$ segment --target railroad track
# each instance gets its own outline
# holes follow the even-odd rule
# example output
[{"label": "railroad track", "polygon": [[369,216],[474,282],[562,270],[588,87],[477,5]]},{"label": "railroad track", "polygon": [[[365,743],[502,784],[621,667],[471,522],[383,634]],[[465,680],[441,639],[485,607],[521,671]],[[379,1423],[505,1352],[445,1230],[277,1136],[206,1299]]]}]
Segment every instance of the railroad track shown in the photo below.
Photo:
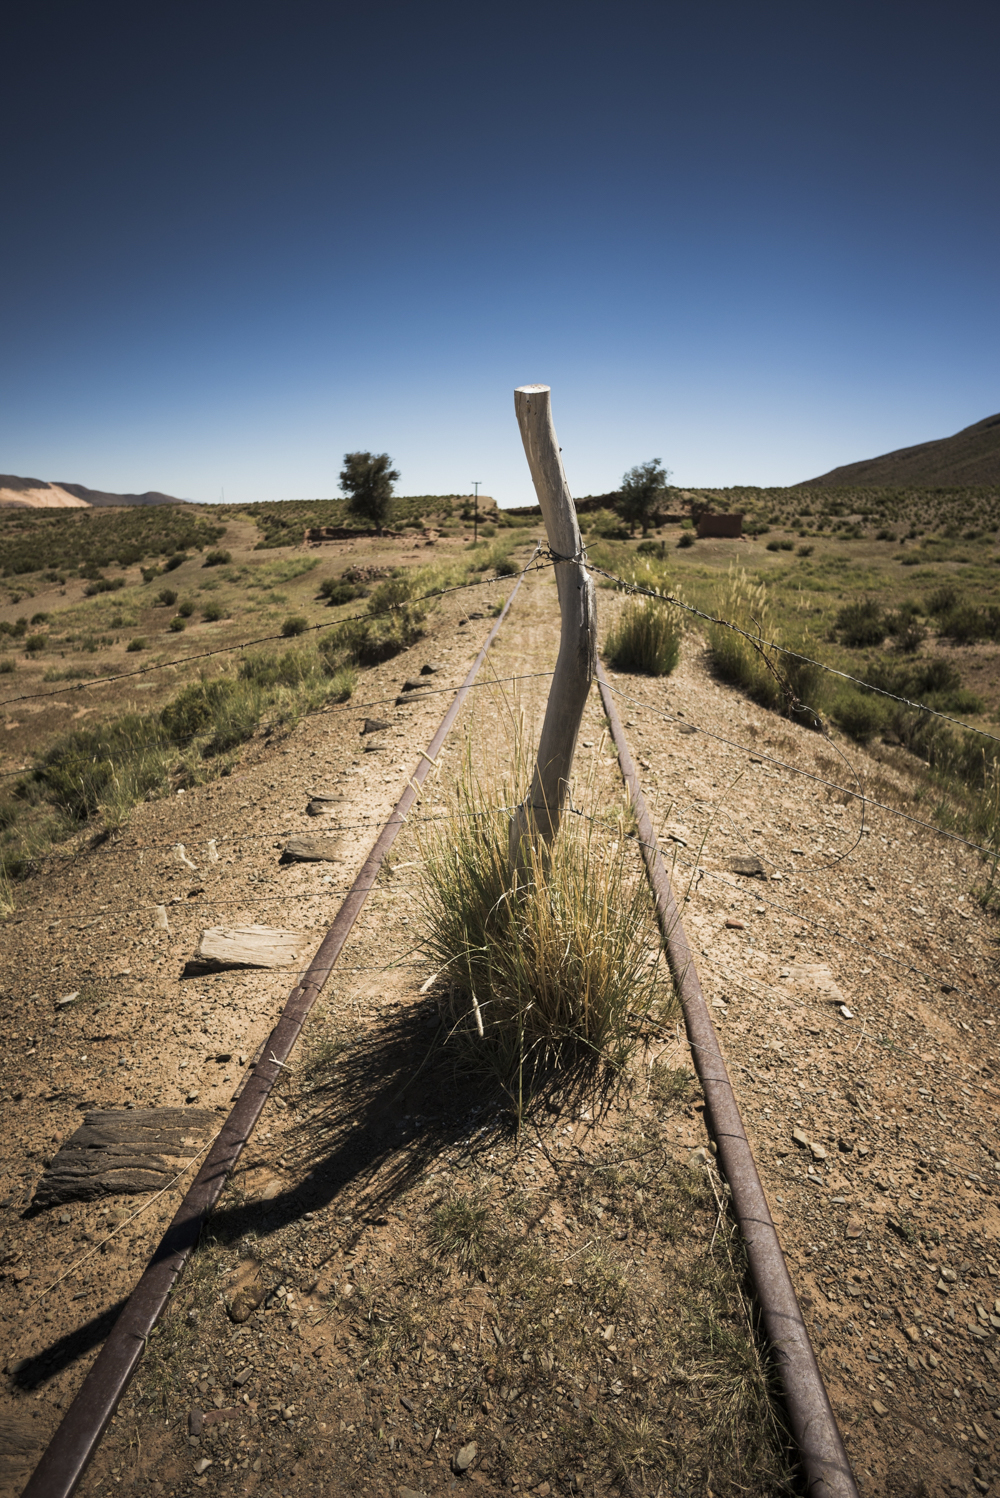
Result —
[{"label": "railroad track", "polygon": [[[520,588],[523,573],[383,828],[310,965],[293,988],[253,1070],[202,1165],[23,1492],[25,1498],[68,1498],[80,1483],[123,1396],[139,1368],[147,1342],[211,1212],[243,1152],[388,854],[475,680]],[[857,1490],[778,1241],[666,873],[655,838],[624,732],[603,672],[599,668],[599,687],[625,782],[637,815],[640,839],[667,954],[681,1000],[691,1048],[706,1099],[706,1122],[718,1148],[718,1161],[731,1189],[734,1214],[744,1239],[764,1326],[783,1376],[790,1429],[797,1446],[806,1492],[826,1498],[856,1498]]]}]

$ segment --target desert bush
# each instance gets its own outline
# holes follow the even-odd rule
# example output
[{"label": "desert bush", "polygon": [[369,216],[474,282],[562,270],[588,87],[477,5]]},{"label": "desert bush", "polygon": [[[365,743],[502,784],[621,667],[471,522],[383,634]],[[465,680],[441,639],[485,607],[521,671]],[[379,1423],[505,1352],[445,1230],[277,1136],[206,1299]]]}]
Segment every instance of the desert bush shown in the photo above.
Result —
[{"label": "desert bush", "polygon": [[881,700],[872,695],[851,689],[843,693],[834,703],[832,715],[837,723],[856,741],[866,743],[886,727],[889,716]]},{"label": "desert bush", "polygon": [[175,605],[177,601],[178,595],[176,591],[170,588],[162,588],[157,595],[156,602],[161,605],[171,607]]},{"label": "desert bush", "polygon": [[666,555],[666,545],[664,541],[658,540],[647,539],[642,541],[637,545],[636,550],[637,554],[658,556],[662,560]]},{"label": "desert bush", "polygon": [[126,577],[107,578],[100,577],[89,582],[84,590],[84,595],[89,597],[121,590],[126,586]]},{"label": "desert bush", "polygon": [[773,552],[777,552],[780,548],[780,542],[774,539],[766,543],[766,550]]},{"label": "desert bush", "polygon": [[12,674],[16,669],[16,664],[13,658],[8,656],[0,657],[0,674]]},{"label": "desert bush", "polygon": [[179,551],[170,556],[163,564],[163,571],[168,572],[175,570],[188,560],[187,553]]},{"label": "desert bush", "polygon": [[50,615],[46,612],[37,612],[30,618],[30,625],[33,627],[48,622]]},{"label": "desert bush", "polygon": [[27,652],[34,654],[38,654],[45,650],[48,644],[48,636],[41,634],[27,636],[24,647]]},{"label": "desert bush", "polygon": [[128,642],[126,649],[128,653],[140,652],[146,649],[148,643],[146,637],[136,637]]},{"label": "desert bush", "polygon": [[628,530],[617,513],[607,509],[598,509],[589,515],[589,529],[598,537],[607,540],[624,540],[628,538]]},{"label": "desert bush", "polygon": [[362,597],[367,596],[369,589],[363,584],[348,582],[342,579],[330,578],[321,583],[317,595],[332,607],[343,605]]},{"label": "desert bush", "polygon": [[926,613],[935,617],[952,612],[960,602],[960,595],[954,584],[948,583],[941,585],[930,594],[926,601]]},{"label": "desert bush", "polygon": [[881,605],[874,599],[870,598],[849,603],[839,610],[834,623],[834,628],[843,644],[852,648],[858,648],[881,644],[887,632],[886,620]]},{"label": "desert bush", "polygon": [[693,547],[696,543],[696,537],[692,531],[682,531],[677,543],[677,547],[683,549]]},{"label": "desert bush", "polygon": [[649,598],[635,598],[626,603],[617,621],[609,632],[604,653],[609,663],[621,670],[657,676],[668,675],[677,666],[682,630],[675,612],[668,604]]},{"label": "desert bush", "polygon": [[815,549],[813,545],[800,545],[797,549],[797,555],[803,558],[806,558],[812,555]]},{"label": "desert bush", "polygon": [[46,581],[64,583],[69,571],[97,581],[101,569],[116,563],[121,567],[132,565],[146,555],[166,555],[183,547],[203,546],[217,540],[224,532],[211,520],[172,505],[141,507],[126,506],[95,518],[91,511],[16,511],[0,516],[0,553],[4,575],[20,575],[45,569]]},{"label": "desert bush", "polygon": [[308,628],[308,620],[304,615],[288,616],[281,625],[281,633],[283,637],[288,638],[296,637],[304,633]]},{"label": "desert bush", "polygon": [[205,622],[217,622],[225,618],[229,617],[229,612],[221,603],[214,601],[209,601],[202,609],[202,617]]},{"label": "desert bush", "polygon": [[[823,673],[820,668],[804,657],[755,645],[743,634],[722,624],[709,625],[709,642],[713,668],[719,677],[736,685],[755,701],[770,709],[795,715],[798,721],[814,726],[812,714],[794,706],[789,693],[808,708],[817,708],[820,699]],[[762,641],[776,639],[766,586],[763,582],[751,583],[743,570],[732,569],[717,610],[719,616]]]},{"label": "desert bush", "polygon": [[189,599],[185,599],[178,606],[178,615],[183,618],[187,619],[193,616],[195,608],[193,601]]},{"label": "desert bush", "polygon": [[320,641],[319,650],[330,672],[347,663],[359,666],[373,665],[389,659],[424,636],[428,601],[414,599],[422,580],[419,574],[393,576],[380,584],[370,596],[368,604],[369,616],[345,620]]},{"label": "desert bush", "polygon": [[203,564],[205,568],[223,565],[228,565],[232,560],[232,555],[230,551],[222,548],[212,548],[206,555]]},{"label": "desert bush", "polygon": [[169,630],[176,633],[183,632],[186,627],[186,622],[185,618],[178,614],[171,619],[168,626]]},{"label": "desert bush", "polygon": [[517,803],[524,791],[525,764],[515,742],[504,770],[483,766],[479,748],[474,765],[470,749],[456,793],[453,819],[421,841],[428,876],[423,899],[425,942],[450,983],[443,1002],[450,1034],[471,1067],[486,1074],[520,1111],[553,1074],[565,1076],[576,1068],[622,1070],[636,1043],[636,1016],[644,1016],[659,1002],[672,1004],[672,991],[648,964],[646,942],[653,932],[651,903],[635,843],[624,835],[624,807],[617,828],[569,817],[548,855],[524,848],[525,874],[512,881],[508,850],[509,813],[496,807]]}]

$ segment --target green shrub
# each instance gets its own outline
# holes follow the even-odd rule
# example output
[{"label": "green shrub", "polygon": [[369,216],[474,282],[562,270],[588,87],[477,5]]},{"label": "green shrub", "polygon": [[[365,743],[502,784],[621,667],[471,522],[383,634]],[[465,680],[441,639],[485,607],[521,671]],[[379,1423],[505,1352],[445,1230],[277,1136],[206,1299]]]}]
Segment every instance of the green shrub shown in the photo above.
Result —
[{"label": "green shrub", "polygon": [[628,529],[622,522],[621,517],[611,510],[605,509],[599,509],[591,513],[589,520],[589,528],[597,536],[606,540],[624,540],[628,538]]},{"label": "green shrub", "polygon": [[664,541],[658,540],[647,539],[640,542],[636,548],[637,554],[650,555],[654,555],[662,559],[666,556],[666,545]]},{"label": "green shrub", "polygon": [[166,560],[163,566],[163,571],[168,572],[176,569],[189,559],[185,552],[176,552]]},{"label": "green shrub", "polygon": [[486,538],[494,538],[497,534],[497,529],[496,525],[489,523],[479,525],[479,535]]},{"label": "green shrub", "polygon": [[343,605],[367,595],[370,590],[364,585],[331,578],[324,581],[319,587],[318,596],[326,601],[330,607]]},{"label": "green shrub", "polygon": [[231,552],[225,549],[217,548],[212,548],[206,555],[203,563],[203,567],[213,567],[223,565],[228,565],[232,560],[232,556]]},{"label": "green shrub", "polygon": [[128,642],[126,649],[128,653],[140,652],[146,649],[148,643],[146,637],[136,637]]},{"label": "green shrub", "polygon": [[0,674],[12,674],[16,669],[16,663],[12,657],[4,656],[0,658]]},{"label": "green shrub", "polygon": [[497,577],[511,577],[517,575],[522,569],[513,561],[509,558],[502,558],[495,563],[495,573]]},{"label": "green shrub", "polygon": [[414,599],[421,580],[412,574],[395,576],[379,584],[370,597],[368,604],[369,616],[345,620],[320,641],[319,649],[328,671],[332,672],[347,661],[358,666],[374,665],[389,659],[424,636],[428,601]]},{"label": "green shrub", "polygon": [[141,574],[143,582],[147,584],[162,574],[160,567],[156,565],[151,566],[141,568]]},{"label": "green shrub", "polygon": [[32,616],[30,622],[31,626],[35,626],[48,622],[50,615],[46,612],[38,612]]},{"label": "green shrub", "polygon": [[211,601],[202,607],[202,617],[205,622],[217,622],[229,616],[228,612],[222,604],[215,601]]},{"label": "green shrub", "polygon": [[609,633],[604,654],[609,663],[620,670],[658,676],[668,675],[677,666],[682,631],[675,615],[667,604],[648,598],[629,600]]},{"label": "green shrub", "polygon": [[183,632],[186,627],[186,619],[180,615],[176,615],[171,619],[168,627],[171,632]]},{"label": "green shrub", "polygon": [[837,614],[834,626],[843,644],[853,649],[881,644],[887,632],[887,626],[883,610],[876,600],[869,598],[845,605]]},{"label": "green shrub", "polygon": [[286,617],[281,627],[282,636],[288,638],[296,637],[304,633],[308,628],[308,620],[304,615]]},{"label": "green shrub", "polygon": [[772,540],[766,543],[766,550],[773,552],[779,551],[780,547],[780,542],[777,540]]},{"label": "green shrub", "polygon": [[813,545],[802,545],[797,548],[797,555],[801,557],[806,558],[812,555],[815,549]]},{"label": "green shrub", "polygon": [[178,606],[178,615],[186,619],[191,618],[194,613],[194,603],[190,600],[184,600]]},{"label": "green shrub", "polygon": [[85,596],[94,596],[120,590],[126,586],[126,577],[117,577],[109,579],[100,577],[88,583],[84,590]]},{"label": "green shrub", "polygon": [[[709,626],[709,641],[713,668],[719,677],[741,688],[753,700],[768,708],[791,715],[808,726],[816,726],[811,713],[795,708],[789,697],[789,692],[807,707],[815,708],[821,698],[823,670],[803,657],[769,649],[763,644],[758,648],[743,634],[722,624]],[[733,570],[718,608],[718,615],[763,641],[776,639],[765,583],[751,583],[744,572]]]},{"label": "green shrub", "polygon": [[696,538],[693,532],[689,531],[683,531],[680,536],[677,543],[678,548],[684,549],[692,547],[696,544]]},{"label": "green shrub", "polygon": [[44,651],[48,643],[48,637],[43,634],[37,634],[26,637],[24,649],[29,653],[36,654]]},{"label": "green shrub", "polygon": [[157,595],[156,602],[167,607],[171,607],[175,605],[177,601],[178,595],[176,591],[170,588],[162,588]]},{"label": "green shrub", "polygon": [[831,715],[847,733],[858,742],[865,743],[886,727],[888,715],[882,702],[875,696],[850,689],[836,700]]}]

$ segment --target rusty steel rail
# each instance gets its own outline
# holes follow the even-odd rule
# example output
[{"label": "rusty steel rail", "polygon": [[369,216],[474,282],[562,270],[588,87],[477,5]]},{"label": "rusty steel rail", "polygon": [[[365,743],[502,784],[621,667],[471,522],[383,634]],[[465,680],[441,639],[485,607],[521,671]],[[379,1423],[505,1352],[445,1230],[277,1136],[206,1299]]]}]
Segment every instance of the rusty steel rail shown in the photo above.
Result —
[{"label": "rusty steel rail", "polygon": [[668,961],[679,995],[692,1054],[705,1097],[708,1119],[716,1144],[718,1161],[731,1191],[734,1212],[745,1246],[764,1327],[778,1365],[791,1432],[799,1453],[808,1498],[859,1498],[846,1449],[816,1360],[770,1212],[678,909],[603,665],[598,662],[598,685],[618,755],[619,764],[637,819],[639,837]]},{"label": "rusty steel rail", "polygon": [[178,1209],[25,1488],[21,1498],[69,1498],[81,1480],[141,1360],[148,1337],[164,1309],[173,1286],[197,1244],[205,1220],[213,1208],[250,1137],[272,1089],[338,959],[350,931],[390,849],[465,700],[524,579],[523,571],[470,669],[374,845],[301,981],[292,989],[281,1015],[261,1049],[263,1058],[249,1076],[199,1172]]}]

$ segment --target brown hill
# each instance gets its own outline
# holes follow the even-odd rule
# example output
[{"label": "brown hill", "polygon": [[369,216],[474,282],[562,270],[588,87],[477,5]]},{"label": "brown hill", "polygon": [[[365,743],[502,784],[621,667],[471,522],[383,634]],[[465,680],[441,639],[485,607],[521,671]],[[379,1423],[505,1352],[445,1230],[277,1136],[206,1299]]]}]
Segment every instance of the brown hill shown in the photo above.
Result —
[{"label": "brown hill", "polygon": [[848,486],[860,484],[882,486],[912,485],[922,487],[978,485],[1000,483],[1000,413],[968,427],[949,437],[890,452],[874,458],[840,466],[819,477],[804,481],[805,485]]},{"label": "brown hill", "polygon": [[79,484],[64,482],[49,482],[34,478],[0,474],[0,505],[33,508],[69,508],[170,504],[186,502],[156,491],[148,491],[142,494],[120,494],[94,490]]}]

